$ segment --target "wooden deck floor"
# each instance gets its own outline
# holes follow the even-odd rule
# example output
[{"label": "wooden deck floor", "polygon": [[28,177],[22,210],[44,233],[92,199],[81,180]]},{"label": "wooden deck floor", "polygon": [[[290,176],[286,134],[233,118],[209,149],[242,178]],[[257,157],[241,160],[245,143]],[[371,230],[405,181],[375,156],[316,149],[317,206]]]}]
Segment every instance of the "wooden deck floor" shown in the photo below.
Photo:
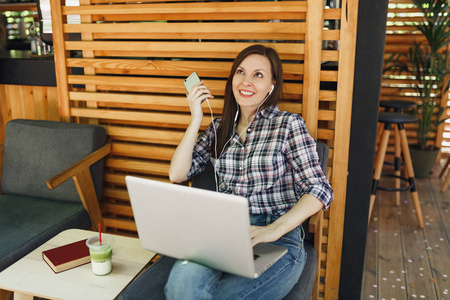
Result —
[{"label": "wooden deck floor", "polygon": [[[401,203],[399,207],[394,205],[394,192],[379,191],[377,197],[374,209],[369,225],[366,247],[366,252],[361,299],[384,299],[388,300],[413,299],[450,299],[450,211],[450,189],[448,188],[444,193],[440,192],[443,180],[438,177],[441,166],[437,166],[433,176],[429,179],[417,179],[416,184],[421,204],[425,225],[425,229],[419,229],[409,192],[401,192]],[[383,185],[393,185],[393,179],[383,180]]]}]

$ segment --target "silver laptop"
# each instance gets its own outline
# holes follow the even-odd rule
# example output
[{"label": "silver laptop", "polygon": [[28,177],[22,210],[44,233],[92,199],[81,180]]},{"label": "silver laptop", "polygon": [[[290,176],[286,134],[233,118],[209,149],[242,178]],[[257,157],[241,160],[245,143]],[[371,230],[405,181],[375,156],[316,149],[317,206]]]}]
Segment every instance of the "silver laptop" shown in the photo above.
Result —
[{"label": "silver laptop", "polygon": [[226,272],[250,278],[256,278],[272,265],[287,252],[286,248],[281,246],[261,243],[252,248],[251,243],[249,210],[247,200],[242,197],[140,178],[126,175],[126,182],[128,190],[140,240],[143,248],[168,256],[191,261]]}]

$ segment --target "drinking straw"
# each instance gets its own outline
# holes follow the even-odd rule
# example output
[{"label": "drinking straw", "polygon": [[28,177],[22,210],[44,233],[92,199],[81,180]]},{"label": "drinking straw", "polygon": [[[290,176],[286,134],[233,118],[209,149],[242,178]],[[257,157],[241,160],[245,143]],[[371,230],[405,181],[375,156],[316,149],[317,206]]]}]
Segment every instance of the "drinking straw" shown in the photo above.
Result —
[{"label": "drinking straw", "polygon": [[101,224],[102,223],[98,222],[99,236],[100,246],[102,246],[102,242],[101,231]]}]

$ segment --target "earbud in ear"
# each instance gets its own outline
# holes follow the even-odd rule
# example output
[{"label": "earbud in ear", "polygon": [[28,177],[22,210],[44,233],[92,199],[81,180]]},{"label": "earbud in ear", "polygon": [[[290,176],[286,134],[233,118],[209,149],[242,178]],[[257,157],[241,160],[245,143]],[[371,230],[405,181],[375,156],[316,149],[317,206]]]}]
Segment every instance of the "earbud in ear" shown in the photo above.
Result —
[{"label": "earbud in ear", "polygon": [[236,122],[238,118],[239,114],[239,105],[238,105],[236,100],[237,110],[235,116],[234,122]]}]

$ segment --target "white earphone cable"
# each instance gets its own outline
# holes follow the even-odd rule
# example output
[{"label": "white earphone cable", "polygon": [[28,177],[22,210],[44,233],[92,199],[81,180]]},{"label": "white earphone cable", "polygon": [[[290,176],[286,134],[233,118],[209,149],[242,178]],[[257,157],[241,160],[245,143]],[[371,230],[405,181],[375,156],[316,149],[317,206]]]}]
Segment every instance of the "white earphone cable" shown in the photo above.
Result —
[{"label": "white earphone cable", "polygon": [[216,162],[213,166],[214,170],[215,184],[216,188],[216,192],[218,192],[218,181],[216,167],[217,161],[217,133],[215,125],[213,112],[207,97],[206,101],[210,110],[211,118],[212,122],[212,126],[214,133],[214,142]]},{"label": "white earphone cable", "polygon": [[[217,155],[217,131],[215,125],[213,112],[209,102],[208,98],[205,98],[206,101],[210,110],[211,117],[213,130],[214,132],[214,145],[215,157],[216,161],[213,166],[214,170],[215,183],[216,187],[216,191],[218,192],[218,185],[217,164],[219,159],[224,153],[224,151],[228,143],[232,140],[232,136],[230,137],[224,145],[221,152],[219,158]],[[263,101],[261,102],[251,120],[248,124],[241,132],[238,136],[238,140],[240,139],[242,135],[249,127],[258,113],[261,106],[268,98],[271,94],[274,88],[273,84],[272,87],[270,91]],[[234,122],[236,123],[239,112],[239,106],[238,104],[236,114]]]}]

